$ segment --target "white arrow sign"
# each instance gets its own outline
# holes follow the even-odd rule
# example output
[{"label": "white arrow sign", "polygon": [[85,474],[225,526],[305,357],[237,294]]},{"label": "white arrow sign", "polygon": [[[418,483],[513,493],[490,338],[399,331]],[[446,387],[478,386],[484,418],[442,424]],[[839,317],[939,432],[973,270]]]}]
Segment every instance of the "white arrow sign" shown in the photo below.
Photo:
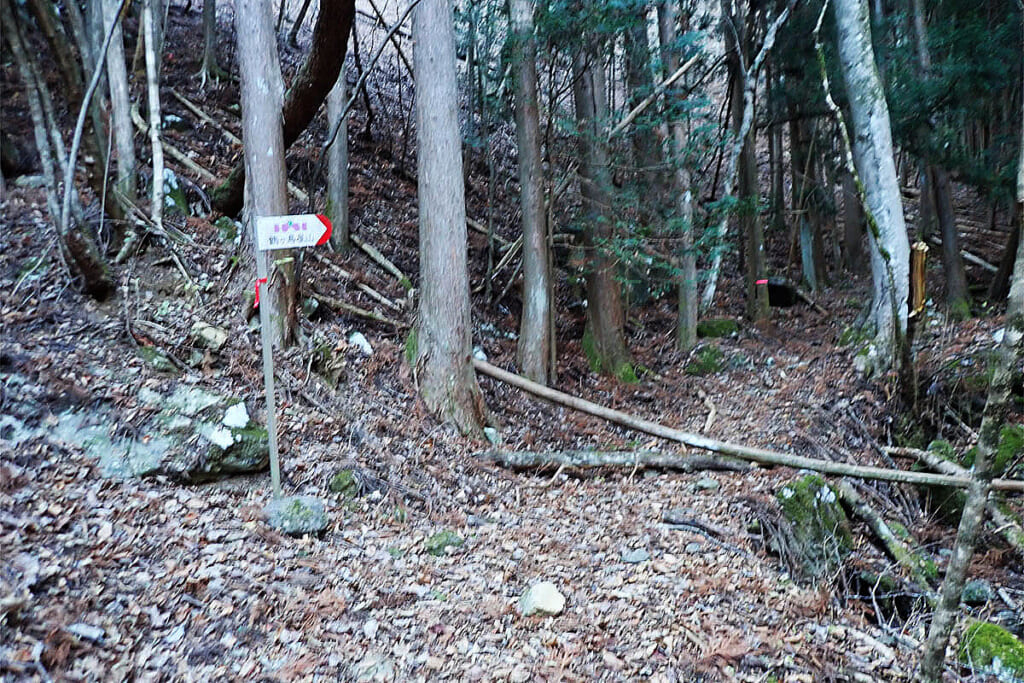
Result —
[{"label": "white arrow sign", "polygon": [[321,245],[327,242],[332,232],[331,221],[324,215],[305,214],[301,215],[255,217],[255,228],[257,248],[262,251],[305,247]]}]

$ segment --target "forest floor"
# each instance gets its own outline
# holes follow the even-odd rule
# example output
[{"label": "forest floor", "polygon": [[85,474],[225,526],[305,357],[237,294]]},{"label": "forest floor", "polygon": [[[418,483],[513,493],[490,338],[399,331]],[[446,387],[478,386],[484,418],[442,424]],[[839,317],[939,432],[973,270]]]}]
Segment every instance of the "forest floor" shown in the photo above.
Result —
[{"label": "forest floor", "polygon": [[[425,413],[404,355],[404,336],[413,314],[400,283],[357,249],[346,256],[307,253],[303,287],[392,318],[397,326],[325,309],[303,322],[303,342],[276,357],[284,489],[325,499],[332,522],[320,537],[285,537],[269,527],[260,512],[272,496],[267,474],[186,487],[163,478],[105,479],[95,459],[53,433],[10,446],[11,432],[0,427],[0,597],[27,586],[22,602],[0,603],[0,675],[6,680],[743,680],[748,681],[909,680],[913,673],[928,614],[885,609],[892,596],[858,579],[866,572],[903,577],[856,521],[854,550],[834,576],[809,582],[782,558],[767,529],[778,521],[777,491],[799,474],[786,468],[682,473],[635,468],[506,470],[483,456],[491,447],[461,438]],[[936,311],[918,337],[924,403],[920,421],[901,420],[892,380],[865,381],[853,367],[854,345],[838,344],[869,296],[866,277],[833,273],[833,286],[816,297],[825,314],[805,306],[773,309],[771,322],[713,341],[725,360],[717,373],[689,375],[689,356],[673,350],[674,305],[666,298],[630,307],[628,344],[645,372],[637,385],[623,384],[591,374],[579,346],[584,313],[567,267],[558,272],[558,389],[635,415],[714,438],[812,457],[887,465],[878,447],[940,436],[964,448],[984,395],[970,371],[993,347],[999,312],[953,324]],[[189,279],[173,264],[167,245],[152,239],[121,272],[118,296],[100,304],[78,294],[59,261],[41,190],[11,185],[0,207],[0,415],[43,430],[68,411],[83,411],[133,433],[148,413],[138,390],[191,386],[242,398],[259,420],[265,418],[258,332],[247,321],[253,279],[245,258],[205,217],[169,218],[196,242],[175,247]],[[405,138],[412,99],[379,78],[369,80],[378,108],[371,140],[357,134],[366,114],[358,111],[351,136],[353,231],[416,280],[414,138]],[[166,139],[222,178],[241,152],[170,94],[171,87],[237,134],[236,89],[229,83],[198,85],[199,15],[174,8],[164,86],[165,113],[181,117],[184,131],[166,130]],[[483,376],[480,382],[506,450],[681,450],[654,438],[531,397]],[[519,294],[506,270],[494,279],[492,301],[474,294],[474,343],[499,367],[514,369]],[[922,507],[914,489],[867,482],[860,491],[908,529],[942,566],[956,528]],[[1024,561],[988,531],[970,573],[997,588],[995,598],[970,610],[979,617],[1024,606]],[[568,601],[557,617],[524,617],[516,610],[520,594],[540,580],[553,581]],[[999,237],[985,234],[983,211],[961,196],[970,250],[996,261]],[[715,317],[741,318],[743,303],[735,264],[727,264]],[[487,165],[470,163],[469,215],[486,216]],[[4,122],[15,125],[26,117],[12,68],[4,64]],[[189,330],[198,319],[228,331],[228,341],[217,353],[199,348]],[[501,189],[493,218],[499,236],[515,238],[515,197]],[[363,489],[356,498],[328,492],[328,482],[343,467],[356,470]],[[486,277],[486,238],[470,232],[473,288]],[[318,146],[315,129],[289,155],[300,178]],[[436,556],[428,552],[427,539],[445,530],[465,541]],[[139,351],[148,346],[167,354],[173,366],[160,371]],[[374,347],[368,356],[347,340],[356,330]],[[774,263],[786,263],[785,236],[775,236]],[[949,676],[983,681],[984,676],[951,666]],[[359,282],[384,295],[394,307],[369,298]],[[355,277],[339,280],[337,265]],[[988,276],[971,266],[972,281]],[[690,524],[666,525],[666,515]]]}]

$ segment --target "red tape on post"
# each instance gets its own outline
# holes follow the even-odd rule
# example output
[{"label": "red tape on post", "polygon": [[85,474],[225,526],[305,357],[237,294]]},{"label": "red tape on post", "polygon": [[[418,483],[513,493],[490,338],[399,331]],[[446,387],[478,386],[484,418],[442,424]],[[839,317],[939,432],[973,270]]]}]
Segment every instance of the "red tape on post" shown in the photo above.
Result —
[{"label": "red tape on post", "polygon": [[769,281],[767,279],[763,279],[761,280],[757,280],[755,281],[755,285],[767,285]]},{"label": "red tape on post", "polygon": [[267,284],[267,278],[257,278],[255,281],[255,295],[254,308],[258,308],[260,299],[260,284]]}]

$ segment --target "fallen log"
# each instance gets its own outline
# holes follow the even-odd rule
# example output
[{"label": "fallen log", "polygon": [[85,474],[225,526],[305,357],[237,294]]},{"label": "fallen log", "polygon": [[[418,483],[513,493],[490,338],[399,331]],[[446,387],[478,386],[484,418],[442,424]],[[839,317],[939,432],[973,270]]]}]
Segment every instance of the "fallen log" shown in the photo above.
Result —
[{"label": "fallen log", "polygon": [[[717,440],[686,432],[599,405],[536,383],[480,360],[473,359],[474,369],[483,374],[554,402],[636,430],[696,448],[767,465],[779,465],[837,475],[905,483],[967,488],[972,480],[967,476],[957,476],[908,471],[828,461],[765,450]],[[1024,492],[1024,480],[999,480],[993,483],[993,488]]]},{"label": "fallen log", "polygon": [[560,466],[578,468],[607,467],[611,466],[622,467],[652,468],[688,472],[703,470],[744,471],[750,469],[750,465],[735,459],[710,456],[678,455],[649,450],[627,451],[591,451],[581,450],[542,452],[492,450],[479,455],[504,466],[515,469],[527,469],[545,466]]}]

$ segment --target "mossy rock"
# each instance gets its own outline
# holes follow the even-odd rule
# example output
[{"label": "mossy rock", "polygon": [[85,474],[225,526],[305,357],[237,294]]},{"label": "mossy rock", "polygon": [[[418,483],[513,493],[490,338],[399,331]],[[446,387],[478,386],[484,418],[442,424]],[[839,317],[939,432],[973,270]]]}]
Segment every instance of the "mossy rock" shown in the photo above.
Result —
[{"label": "mossy rock", "polygon": [[326,529],[329,521],[324,505],[320,500],[312,496],[292,496],[273,499],[265,508],[264,512],[270,525],[283,533],[290,535],[317,534]]},{"label": "mossy rock", "polygon": [[137,349],[138,355],[148,364],[154,369],[160,372],[171,373],[176,373],[177,369],[165,352],[162,351],[153,346],[143,345]]},{"label": "mossy rock", "polygon": [[799,560],[806,575],[818,579],[823,578],[838,568],[853,546],[852,535],[847,517],[834,490],[819,475],[808,475],[785,484],[775,495],[789,524],[794,546],[790,550]]},{"label": "mossy rock", "polygon": [[213,223],[218,231],[218,236],[221,241],[228,242],[233,242],[238,235],[239,230],[236,222],[229,217],[222,216]]},{"label": "mossy rock", "polygon": [[959,649],[959,660],[969,666],[994,671],[1002,680],[1019,681],[1024,680],[1024,643],[1004,628],[991,623],[976,621],[969,625],[962,636]]},{"label": "mossy rock", "polygon": [[332,478],[328,486],[329,490],[333,493],[339,494],[346,499],[353,499],[358,497],[361,488],[355,471],[351,469],[341,469]]},{"label": "mossy rock", "polygon": [[739,324],[735,319],[727,318],[709,319],[699,321],[697,327],[697,333],[698,337],[707,338],[722,338],[731,336],[739,332]]},{"label": "mossy rock", "polygon": [[722,370],[725,364],[725,355],[717,346],[709,344],[696,349],[692,355],[692,359],[686,367],[685,372],[690,375],[696,376],[700,376],[718,373]]},{"label": "mossy rock", "polygon": [[444,555],[449,547],[460,547],[465,543],[464,539],[454,532],[449,530],[444,530],[431,536],[424,541],[424,548],[429,555],[438,556]]}]

